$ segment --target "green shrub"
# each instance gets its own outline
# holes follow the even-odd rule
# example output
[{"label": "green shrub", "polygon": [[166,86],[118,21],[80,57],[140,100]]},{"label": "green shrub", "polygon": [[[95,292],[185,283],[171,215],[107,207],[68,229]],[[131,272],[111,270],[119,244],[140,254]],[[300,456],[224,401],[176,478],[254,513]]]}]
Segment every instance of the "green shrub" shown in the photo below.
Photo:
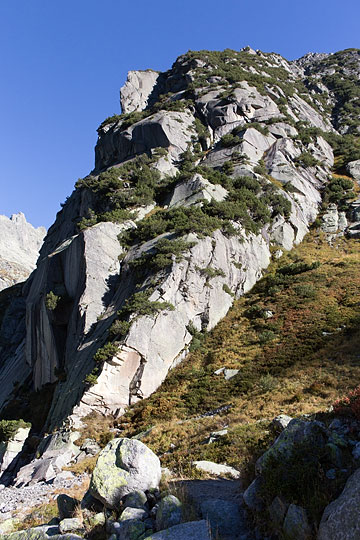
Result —
[{"label": "green shrub", "polygon": [[6,442],[13,438],[16,433],[18,429],[31,427],[31,424],[21,419],[17,420],[0,420],[0,442]]},{"label": "green shrub", "polygon": [[45,303],[46,307],[49,311],[53,311],[55,310],[57,306],[59,301],[60,301],[61,297],[57,295],[52,291],[51,291],[46,295],[45,299]]},{"label": "green shrub", "polygon": [[338,204],[341,208],[346,206],[346,201],[355,197],[355,193],[352,191],[354,186],[353,181],[347,178],[341,177],[333,177],[330,181],[326,186],[323,196],[323,200],[324,204],[331,203]]},{"label": "green shrub", "polygon": [[262,470],[264,482],[262,489],[263,494],[269,505],[276,495],[284,497],[287,502],[302,506],[308,511],[310,518],[316,522],[320,519],[324,508],[341,490],[338,483],[327,479],[324,472],[332,466],[326,446],[319,444],[311,444],[307,441],[294,444],[290,453],[286,455],[282,453],[277,456],[270,453]]},{"label": "green shrub", "polygon": [[265,314],[266,310],[259,305],[257,304],[252,304],[245,312],[245,316],[249,319],[265,318]]},{"label": "green shrub", "polygon": [[240,137],[231,133],[230,133],[221,137],[220,141],[221,145],[225,148],[228,148],[241,144],[242,141]]},{"label": "green shrub", "polygon": [[265,162],[262,158],[260,161],[259,159],[258,166],[257,164],[254,168],[254,171],[255,173],[260,175],[265,176],[267,175],[267,171]]},{"label": "green shrub", "polygon": [[224,292],[225,292],[230,295],[230,296],[235,297],[235,294],[231,291],[230,287],[226,284],[223,284],[222,289],[223,287]]},{"label": "green shrub", "polygon": [[271,375],[272,374],[266,373],[268,374],[263,375],[260,377],[258,385],[262,392],[270,392],[276,389],[277,385],[278,386],[276,378]]},{"label": "green shrub", "polygon": [[109,335],[112,339],[116,338],[117,339],[121,339],[125,337],[128,332],[130,328],[131,323],[129,321],[121,320],[115,320],[111,326],[109,331]]},{"label": "green shrub", "polygon": [[143,267],[150,268],[156,271],[163,269],[171,265],[174,261],[179,263],[182,259],[184,252],[190,250],[197,243],[193,242],[188,242],[182,239],[167,239],[165,238],[158,241],[154,247],[155,253],[151,252],[144,254],[140,257],[130,262],[130,265],[134,267]]},{"label": "green shrub", "polygon": [[302,152],[298,157],[294,159],[294,163],[299,165],[305,168],[313,167],[321,163],[313,156],[313,155],[308,152]]},{"label": "green shrub", "polygon": [[97,374],[92,372],[86,376],[83,382],[86,385],[90,387],[91,386],[95,386],[93,385],[97,384],[98,379],[98,375]]},{"label": "green shrub", "polygon": [[146,291],[141,291],[133,294],[130,298],[126,300],[124,305],[120,311],[118,312],[120,317],[123,319],[129,316],[134,313],[139,316],[146,316],[144,315],[152,316],[163,310],[168,310],[173,311],[174,307],[171,303],[163,301],[153,301],[149,300],[149,296],[154,292],[151,289]]},{"label": "green shrub", "polygon": [[94,356],[94,360],[97,364],[101,364],[109,360],[117,353],[119,348],[117,343],[113,342],[108,342],[102,347],[98,349]]},{"label": "green shrub", "polygon": [[102,173],[97,177],[90,175],[82,179],[79,179],[75,187],[78,189],[88,189],[96,194],[95,203],[95,207],[89,210],[89,215],[81,220],[78,225],[81,230],[94,224],[103,221],[123,222],[133,217],[130,210],[137,206],[150,204],[154,199],[161,180],[160,172],[150,166],[158,157],[150,158],[145,154],[137,157],[129,162],[125,163],[119,167],[113,167]]},{"label": "green shrub", "polygon": [[192,352],[197,350],[200,349],[202,345],[206,335],[206,331],[200,331],[196,329],[192,322],[190,322],[187,326],[186,328],[191,335],[192,335],[192,339],[191,343],[189,347],[189,352]]},{"label": "green shrub", "polygon": [[316,292],[314,288],[311,284],[300,284],[294,287],[294,289],[295,293],[299,296],[303,298],[315,298],[316,294]]},{"label": "green shrub", "polygon": [[208,266],[208,267],[203,268],[195,267],[197,268],[195,269],[199,271],[201,275],[205,276],[207,280],[214,279],[212,278],[219,277],[224,277],[226,276],[225,272],[221,269],[215,268]]},{"label": "green shrub", "polygon": [[259,343],[262,345],[264,345],[269,342],[275,339],[276,335],[274,331],[270,330],[265,330],[258,335]]},{"label": "green shrub", "polygon": [[282,275],[291,275],[291,276],[300,274],[317,268],[321,265],[318,261],[309,264],[301,261],[293,263],[292,263],[291,263],[282,267],[278,268],[277,273],[281,274]]}]

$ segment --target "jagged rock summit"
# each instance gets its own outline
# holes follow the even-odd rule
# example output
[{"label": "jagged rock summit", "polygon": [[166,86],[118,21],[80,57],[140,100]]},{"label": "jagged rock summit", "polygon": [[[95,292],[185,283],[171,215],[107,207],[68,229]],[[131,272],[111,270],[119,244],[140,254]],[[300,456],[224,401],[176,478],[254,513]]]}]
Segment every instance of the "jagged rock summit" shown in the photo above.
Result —
[{"label": "jagged rock summit", "polygon": [[34,228],[31,224],[27,222],[24,213],[13,214],[10,218],[0,214],[0,290],[4,289],[28,278],[29,274],[34,270],[41,246],[47,230],[43,227]]},{"label": "jagged rock summit", "polygon": [[45,238],[36,269],[22,290],[22,312],[9,298],[1,325],[0,405],[8,415],[14,400],[18,403],[17,414],[30,422],[27,397],[33,391],[45,393],[43,420],[35,429],[48,432],[64,426],[80,427],[82,418],[94,411],[119,415],[131,404],[150,395],[161,383],[170,369],[185,358],[194,339],[214,327],[226,314],[235,299],[249,290],[259,279],[276,251],[289,250],[301,241],[318,216],[327,187],[332,180],[335,152],[338,167],[360,159],[358,141],[360,108],[357,82],[360,71],[360,53],[354,49],[291,63],[279,55],[245,48],[241,51],[191,51],[179,57],[170,70],[164,73],[149,71],[132,71],[121,93],[122,114],[107,118],[98,129],[94,171],[78,182]]}]

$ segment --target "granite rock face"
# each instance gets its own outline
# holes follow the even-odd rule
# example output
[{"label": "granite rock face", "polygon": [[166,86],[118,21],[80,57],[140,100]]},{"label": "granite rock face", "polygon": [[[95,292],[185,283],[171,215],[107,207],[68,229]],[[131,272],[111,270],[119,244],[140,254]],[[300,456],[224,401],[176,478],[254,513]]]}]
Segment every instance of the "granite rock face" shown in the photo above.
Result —
[{"label": "granite rock face", "polygon": [[35,267],[37,259],[39,255],[39,251],[47,230],[43,227],[34,228],[31,224],[27,222],[24,213],[13,214],[10,218],[0,214],[0,291],[15,284],[26,280]]}]

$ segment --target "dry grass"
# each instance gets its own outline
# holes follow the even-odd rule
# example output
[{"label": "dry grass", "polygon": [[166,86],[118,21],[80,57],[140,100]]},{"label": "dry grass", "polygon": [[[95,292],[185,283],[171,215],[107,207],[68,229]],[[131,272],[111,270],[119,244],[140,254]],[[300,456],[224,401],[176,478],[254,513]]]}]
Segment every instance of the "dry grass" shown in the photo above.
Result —
[{"label": "dry grass", "polygon": [[65,467],[63,467],[63,470],[68,471],[70,471],[77,475],[81,475],[85,473],[91,474],[93,471],[95,467],[97,459],[98,456],[90,456],[92,457],[87,457],[79,462],[69,466]]}]

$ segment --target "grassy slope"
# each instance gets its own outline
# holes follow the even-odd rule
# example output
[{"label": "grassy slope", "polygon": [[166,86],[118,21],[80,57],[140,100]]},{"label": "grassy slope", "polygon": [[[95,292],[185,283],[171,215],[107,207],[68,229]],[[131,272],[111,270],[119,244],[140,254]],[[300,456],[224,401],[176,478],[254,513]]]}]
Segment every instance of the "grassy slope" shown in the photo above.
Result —
[{"label": "grassy slope", "polygon": [[[162,463],[180,475],[196,476],[189,463],[195,459],[206,459],[235,466],[251,476],[255,459],[269,445],[273,436],[268,428],[271,419],[281,413],[296,415],[326,411],[336,398],[355,386],[360,378],[359,346],[360,294],[360,244],[355,240],[338,239],[334,247],[330,247],[323,236],[317,232],[311,232],[301,245],[272,264],[267,274],[250,293],[237,300],[227,316],[203,340],[199,348],[190,354],[183,363],[171,371],[162,386],[150,397],[132,407],[125,416],[114,423],[120,430],[120,436],[132,436],[151,427],[151,432],[142,440],[162,458]],[[293,276],[276,273],[277,268],[299,262],[312,263],[318,261],[320,266]],[[228,435],[211,444],[202,444],[210,432],[221,429],[229,425]],[[240,370],[237,376],[227,382],[222,375],[215,375],[214,371],[224,366]],[[198,419],[194,417],[223,405],[231,405],[230,409],[213,417]],[[104,436],[105,426],[93,417],[91,435]],[[275,314],[269,319],[253,314],[263,309],[270,310]]]}]

